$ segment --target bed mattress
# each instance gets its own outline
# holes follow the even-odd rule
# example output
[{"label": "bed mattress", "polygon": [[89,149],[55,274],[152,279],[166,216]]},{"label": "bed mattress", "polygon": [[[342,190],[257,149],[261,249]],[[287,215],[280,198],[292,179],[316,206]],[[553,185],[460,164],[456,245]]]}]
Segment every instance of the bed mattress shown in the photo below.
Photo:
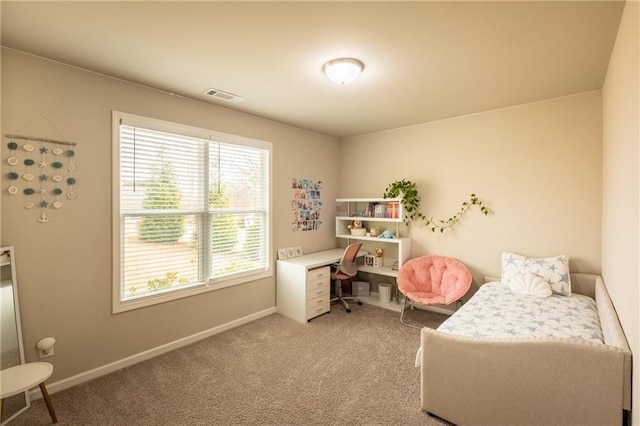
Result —
[{"label": "bed mattress", "polygon": [[499,282],[491,282],[482,285],[476,294],[453,315],[438,327],[438,331],[463,336],[478,338],[545,338],[552,337],[599,343],[603,343],[603,337],[595,301],[587,296],[576,294],[570,296],[552,295],[546,298],[528,294],[519,294],[512,292],[508,286]]}]

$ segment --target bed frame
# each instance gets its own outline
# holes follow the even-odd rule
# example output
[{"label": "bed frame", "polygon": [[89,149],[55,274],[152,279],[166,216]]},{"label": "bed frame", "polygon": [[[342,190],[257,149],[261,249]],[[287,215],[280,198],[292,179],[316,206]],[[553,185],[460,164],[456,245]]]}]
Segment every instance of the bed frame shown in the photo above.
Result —
[{"label": "bed frame", "polygon": [[421,404],[424,411],[458,425],[620,425],[629,423],[631,404],[631,352],[611,300],[601,277],[593,274],[571,273],[572,292],[586,295],[595,299],[601,323],[605,345],[559,338],[482,339],[457,336],[426,328],[421,330]]}]

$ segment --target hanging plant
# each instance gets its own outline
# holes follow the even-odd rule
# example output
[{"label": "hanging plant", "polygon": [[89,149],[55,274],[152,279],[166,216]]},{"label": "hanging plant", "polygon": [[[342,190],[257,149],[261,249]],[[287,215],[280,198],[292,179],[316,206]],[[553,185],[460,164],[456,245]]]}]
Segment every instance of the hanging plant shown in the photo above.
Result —
[{"label": "hanging plant", "polygon": [[405,210],[404,222],[408,227],[414,219],[420,219],[429,227],[432,232],[438,231],[442,233],[447,229],[452,227],[458,222],[471,205],[477,205],[481,213],[487,216],[492,212],[476,194],[471,194],[469,200],[463,202],[461,208],[453,215],[445,220],[436,220],[423,214],[420,210],[420,200],[415,182],[404,179],[403,180],[392,182],[386,189],[382,198],[401,198],[401,202]]},{"label": "hanging plant", "polygon": [[428,220],[420,211],[420,201],[415,183],[404,179],[402,180],[391,183],[386,189],[383,198],[397,198],[401,197],[401,204],[403,205],[405,212],[404,222],[408,227],[412,221],[417,218],[424,220]]}]

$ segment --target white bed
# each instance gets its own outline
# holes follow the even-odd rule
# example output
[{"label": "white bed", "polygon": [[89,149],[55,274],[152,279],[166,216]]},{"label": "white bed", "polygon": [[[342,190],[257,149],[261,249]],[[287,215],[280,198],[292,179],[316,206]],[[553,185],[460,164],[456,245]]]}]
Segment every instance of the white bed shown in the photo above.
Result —
[{"label": "white bed", "polygon": [[602,278],[596,275],[571,273],[572,291],[570,296],[553,295],[546,297],[516,294],[500,282],[488,282],[460,309],[436,330],[424,328],[421,333],[421,346],[416,362],[421,368],[421,404],[423,410],[458,425],[514,424],[563,425],[588,425],[621,424],[629,419],[631,392],[631,353]]},{"label": "white bed", "polygon": [[508,286],[500,282],[492,282],[483,284],[473,298],[437,329],[442,332],[457,335],[477,338],[550,337],[566,338],[578,341],[587,341],[603,344],[603,337],[595,301],[590,297],[575,293],[569,296],[563,296],[554,294],[549,297],[540,297],[535,295],[514,293]]}]

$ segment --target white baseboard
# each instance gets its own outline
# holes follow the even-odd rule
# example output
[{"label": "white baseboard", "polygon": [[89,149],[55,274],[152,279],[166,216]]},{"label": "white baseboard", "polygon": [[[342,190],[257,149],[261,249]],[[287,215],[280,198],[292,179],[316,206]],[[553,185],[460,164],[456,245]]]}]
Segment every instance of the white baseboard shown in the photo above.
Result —
[{"label": "white baseboard", "polygon": [[[239,326],[269,315],[276,313],[276,306],[247,316],[171,342],[96,368],[46,385],[49,394],[57,392],[96,378],[163,354],[176,349]],[[39,387],[30,391],[30,395],[31,399],[37,399],[42,397]]]}]

